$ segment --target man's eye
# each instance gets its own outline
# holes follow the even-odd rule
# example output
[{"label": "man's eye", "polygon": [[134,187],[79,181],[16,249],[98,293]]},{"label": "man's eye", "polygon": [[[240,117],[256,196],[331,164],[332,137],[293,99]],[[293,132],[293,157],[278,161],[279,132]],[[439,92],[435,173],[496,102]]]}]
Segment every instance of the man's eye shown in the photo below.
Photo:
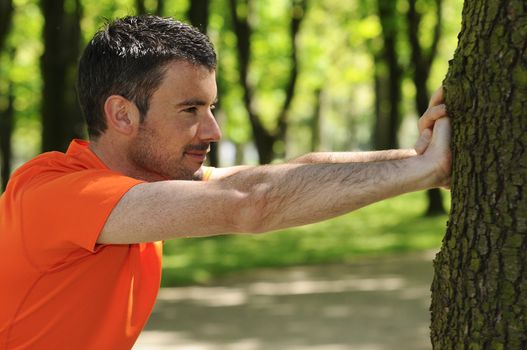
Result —
[{"label": "man's eye", "polygon": [[192,107],[185,109],[184,112],[191,113],[196,113],[198,109],[196,108],[198,107]]},{"label": "man's eye", "polygon": [[214,104],[210,106],[210,110],[214,110],[216,107]]}]

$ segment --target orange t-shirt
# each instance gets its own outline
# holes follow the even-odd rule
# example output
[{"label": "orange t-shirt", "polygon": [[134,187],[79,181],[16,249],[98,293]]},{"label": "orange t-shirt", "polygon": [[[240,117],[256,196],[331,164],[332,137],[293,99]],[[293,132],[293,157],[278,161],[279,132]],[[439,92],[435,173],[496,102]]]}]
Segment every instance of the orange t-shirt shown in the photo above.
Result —
[{"label": "orange t-shirt", "polygon": [[140,181],[109,170],[87,147],[87,142],[74,140],[66,153],[50,152],[41,155],[24,165],[14,173],[6,191],[0,199],[0,350],[9,349],[130,349],[144,326],[152,310],[160,284],[162,249],[161,242],[124,245],[98,245],[96,240],[111,211],[125,193]]}]

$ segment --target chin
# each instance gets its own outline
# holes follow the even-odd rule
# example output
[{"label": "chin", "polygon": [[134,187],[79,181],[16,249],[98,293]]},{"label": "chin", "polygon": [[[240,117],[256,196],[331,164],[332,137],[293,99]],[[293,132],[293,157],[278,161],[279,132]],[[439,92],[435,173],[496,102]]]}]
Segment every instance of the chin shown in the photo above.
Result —
[{"label": "chin", "polygon": [[180,169],[172,174],[169,178],[173,180],[196,180],[201,174],[201,166],[200,168],[196,170],[192,169]]}]

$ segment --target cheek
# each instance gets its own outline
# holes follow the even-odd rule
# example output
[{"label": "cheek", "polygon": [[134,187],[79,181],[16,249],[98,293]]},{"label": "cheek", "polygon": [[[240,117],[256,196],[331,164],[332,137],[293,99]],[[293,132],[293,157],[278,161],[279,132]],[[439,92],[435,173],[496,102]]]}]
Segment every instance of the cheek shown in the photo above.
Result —
[{"label": "cheek", "polygon": [[173,135],[177,138],[176,142],[184,143],[188,143],[195,139],[198,134],[199,130],[199,123],[195,122],[190,122],[185,123],[179,123],[173,128],[174,133]]}]

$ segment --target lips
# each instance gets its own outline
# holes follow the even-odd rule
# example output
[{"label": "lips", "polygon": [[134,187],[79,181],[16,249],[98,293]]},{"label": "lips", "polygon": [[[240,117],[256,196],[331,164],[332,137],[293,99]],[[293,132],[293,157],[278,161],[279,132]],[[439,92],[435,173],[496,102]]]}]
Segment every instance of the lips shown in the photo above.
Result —
[{"label": "lips", "polygon": [[184,153],[186,154],[185,155],[193,160],[197,161],[198,162],[204,162],[206,159],[207,151],[188,151]]}]

